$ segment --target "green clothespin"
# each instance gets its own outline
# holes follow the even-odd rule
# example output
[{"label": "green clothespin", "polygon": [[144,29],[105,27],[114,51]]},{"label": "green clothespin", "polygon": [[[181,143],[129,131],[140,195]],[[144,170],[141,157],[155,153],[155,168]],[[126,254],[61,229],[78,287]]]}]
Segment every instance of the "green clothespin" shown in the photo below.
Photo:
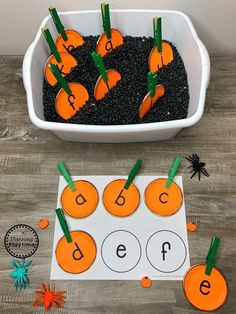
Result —
[{"label": "green clothespin", "polygon": [[57,12],[56,8],[52,7],[51,8],[50,6],[49,11],[51,15],[58,32],[59,33],[60,33],[64,41],[67,41],[68,39],[67,35],[65,31],[64,26],[61,21]]},{"label": "green clothespin", "polygon": [[154,17],[153,20],[153,25],[154,39],[154,43],[155,47],[157,47],[158,52],[162,53],[162,25],[161,18]]},{"label": "green clothespin", "polygon": [[93,52],[91,55],[96,66],[100,74],[105,82],[109,81],[108,80],[108,78],[105,66],[101,56],[100,53]]},{"label": "green clothespin", "polygon": [[76,189],[76,188],[73,182],[71,177],[68,172],[65,166],[62,162],[58,162],[57,166],[64,178],[67,182],[72,191],[75,191]]},{"label": "green clothespin", "polygon": [[57,216],[61,227],[65,237],[68,243],[71,243],[72,242],[72,238],[66,221],[64,213],[62,209],[63,208],[57,208],[56,211]]},{"label": "green clothespin", "polygon": [[109,4],[102,3],[101,6],[102,17],[103,23],[104,32],[105,32],[108,39],[112,38],[111,37],[111,34],[110,19]]},{"label": "green clothespin", "polygon": [[42,29],[42,31],[47,42],[50,48],[51,54],[53,54],[55,57],[57,62],[59,63],[61,62],[61,58],[56,46],[50,32],[48,28],[44,28],[46,29]]},{"label": "green clothespin", "polygon": [[155,96],[156,92],[157,78],[157,74],[154,75],[151,71],[148,74],[148,92],[150,92],[151,99],[152,98]]},{"label": "green clothespin", "polygon": [[56,78],[61,87],[65,90],[68,95],[71,95],[72,93],[72,92],[66,81],[64,77],[63,78],[58,68],[55,64],[51,63],[48,64],[50,65],[48,65],[53,74]]},{"label": "green clothespin", "polygon": [[170,187],[173,180],[179,167],[181,162],[181,158],[180,157],[176,157],[174,161],[170,171],[168,177],[165,187],[165,188],[169,188]]},{"label": "green clothespin", "polygon": [[142,160],[138,159],[135,164],[131,171],[130,172],[128,176],[128,178],[124,186],[125,189],[128,189],[131,184],[132,183],[140,168],[142,163]]},{"label": "green clothespin", "polygon": [[216,256],[219,246],[220,242],[220,238],[216,237],[212,237],[210,248],[206,259],[206,266],[205,273],[206,275],[210,275],[213,267],[215,266],[216,260]]}]

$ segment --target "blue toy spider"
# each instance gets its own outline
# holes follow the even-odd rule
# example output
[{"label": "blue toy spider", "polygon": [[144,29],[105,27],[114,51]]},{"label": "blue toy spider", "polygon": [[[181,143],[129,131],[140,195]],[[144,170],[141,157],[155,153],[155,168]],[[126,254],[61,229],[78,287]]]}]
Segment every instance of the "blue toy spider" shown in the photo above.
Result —
[{"label": "blue toy spider", "polygon": [[32,260],[26,261],[24,258],[21,262],[13,259],[11,263],[12,266],[14,270],[10,273],[11,277],[15,278],[14,285],[15,288],[20,290],[24,289],[30,286],[28,276],[28,270],[32,263]]}]

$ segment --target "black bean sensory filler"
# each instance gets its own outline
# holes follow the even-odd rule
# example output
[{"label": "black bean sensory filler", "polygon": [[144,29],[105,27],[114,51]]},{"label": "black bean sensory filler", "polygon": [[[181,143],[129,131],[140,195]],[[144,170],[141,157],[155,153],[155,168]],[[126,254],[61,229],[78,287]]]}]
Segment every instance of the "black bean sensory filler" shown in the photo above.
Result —
[{"label": "black bean sensory filler", "polygon": [[117,48],[112,52],[105,56],[103,60],[107,69],[114,69],[121,73],[122,78],[118,85],[109,92],[103,100],[96,101],[93,94],[94,89],[99,73],[95,66],[91,57],[91,54],[95,49],[98,36],[89,36],[84,38],[85,44],[72,51],[71,54],[76,58],[78,65],[66,78],[66,82],[78,82],[84,85],[88,90],[90,97],[88,102],[70,119],[66,121],[59,117],[55,110],[55,102],[56,96],[60,88],[59,86],[51,87],[44,79],[43,88],[43,95],[44,115],[46,121],[94,125],[117,125],[146,123],[182,119],[187,117],[189,101],[189,94],[187,76],[183,62],[176,48],[170,43],[173,49],[174,55],[174,61],[158,71],[158,84],[163,84],[165,88],[165,94],[153,107],[149,113],[141,120],[138,114],[140,104],[147,93],[147,86],[148,60],[149,54],[153,46],[153,38],[124,36],[124,45]]}]

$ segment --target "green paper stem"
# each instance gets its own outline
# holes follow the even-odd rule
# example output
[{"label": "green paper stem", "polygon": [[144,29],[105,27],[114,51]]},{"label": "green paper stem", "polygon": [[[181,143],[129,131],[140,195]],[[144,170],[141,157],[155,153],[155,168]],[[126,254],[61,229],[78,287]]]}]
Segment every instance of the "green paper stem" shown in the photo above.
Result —
[{"label": "green paper stem", "polygon": [[56,211],[57,216],[61,227],[64,235],[66,239],[67,242],[70,243],[72,242],[72,238],[66,221],[64,213],[62,209],[63,208],[57,208]]},{"label": "green paper stem", "polygon": [[74,191],[76,190],[76,188],[71,177],[68,172],[65,166],[62,162],[58,162],[57,166],[64,178],[67,182],[71,190]]},{"label": "green paper stem", "polygon": [[48,64],[48,65],[51,71],[57,80],[59,84],[65,91],[69,96],[70,94],[71,96],[72,92],[64,77],[61,74],[58,68],[55,64],[51,63]]},{"label": "green paper stem", "polygon": [[52,54],[55,56],[57,62],[60,63],[62,61],[59,53],[52,37],[50,32],[48,28],[44,28],[46,29],[42,29],[42,31],[47,42],[49,46],[51,53]]},{"label": "green paper stem", "polygon": [[102,19],[103,23],[104,32],[105,32],[108,39],[111,39],[111,32],[110,19],[109,4],[102,3],[101,6]]},{"label": "green paper stem", "polygon": [[165,188],[169,188],[170,187],[173,180],[179,167],[181,162],[181,158],[180,157],[176,157],[174,161],[170,171],[168,177],[165,187]]},{"label": "green paper stem", "polygon": [[93,52],[91,55],[96,66],[100,74],[105,82],[109,81],[108,80],[108,78],[105,66],[102,58],[100,54],[100,53]]},{"label": "green paper stem", "polygon": [[206,259],[206,266],[205,273],[206,275],[210,275],[213,267],[215,266],[216,260],[216,256],[219,246],[220,242],[220,238],[216,237],[212,237],[210,248]]},{"label": "green paper stem", "polygon": [[64,41],[67,41],[68,39],[66,32],[57,12],[56,8],[55,7],[51,7],[50,6],[49,11],[51,15],[58,32],[59,33],[60,33]]},{"label": "green paper stem", "polygon": [[128,176],[128,178],[124,186],[125,189],[128,189],[131,184],[136,176],[142,164],[142,160],[138,159],[135,164],[131,171],[130,172]]},{"label": "green paper stem", "polygon": [[152,98],[155,96],[156,92],[157,78],[157,74],[154,75],[151,71],[148,74],[148,92],[150,92],[151,99]]},{"label": "green paper stem", "polygon": [[153,26],[154,40],[154,44],[158,51],[159,52],[161,53],[162,51],[162,23],[161,18],[159,18],[155,17],[154,19],[153,17]]}]

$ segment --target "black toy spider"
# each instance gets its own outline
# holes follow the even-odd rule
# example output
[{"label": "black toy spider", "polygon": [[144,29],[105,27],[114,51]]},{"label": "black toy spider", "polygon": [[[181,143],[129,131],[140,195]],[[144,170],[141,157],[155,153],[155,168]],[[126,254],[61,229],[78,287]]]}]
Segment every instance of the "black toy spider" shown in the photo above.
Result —
[{"label": "black toy spider", "polygon": [[208,177],[210,176],[210,175],[204,167],[205,167],[205,163],[204,162],[200,162],[200,159],[198,155],[196,154],[191,154],[193,155],[185,158],[191,163],[191,164],[192,165],[187,168],[190,169],[189,173],[193,173],[191,177],[191,180],[198,172],[198,176],[200,182],[201,174],[202,174]]}]

